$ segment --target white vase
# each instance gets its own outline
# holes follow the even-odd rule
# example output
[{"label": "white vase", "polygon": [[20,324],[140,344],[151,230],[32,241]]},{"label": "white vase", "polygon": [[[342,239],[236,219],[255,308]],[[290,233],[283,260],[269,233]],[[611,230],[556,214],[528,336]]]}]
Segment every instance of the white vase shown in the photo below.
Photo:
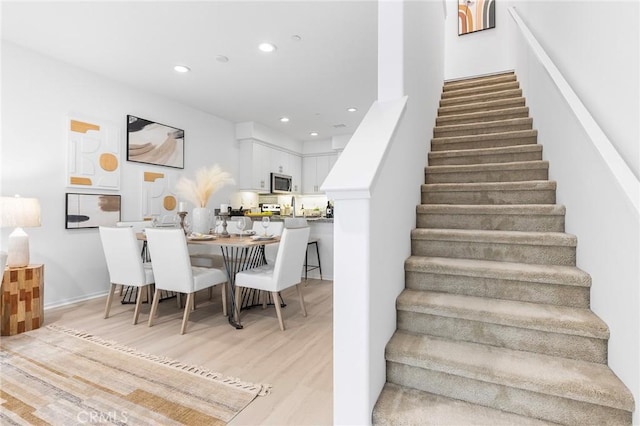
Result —
[{"label": "white vase", "polygon": [[204,234],[209,234],[211,226],[210,219],[211,221],[211,212],[208,208],[204,207],[197,207],[192,210],[192,221],[191,219],[192,227],[192,232]]}]

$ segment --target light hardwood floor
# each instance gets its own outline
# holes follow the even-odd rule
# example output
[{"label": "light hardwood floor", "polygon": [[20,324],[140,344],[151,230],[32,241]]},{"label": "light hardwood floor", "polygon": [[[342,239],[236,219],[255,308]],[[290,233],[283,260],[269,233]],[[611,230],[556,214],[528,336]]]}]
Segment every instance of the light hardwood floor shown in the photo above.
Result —
[{"label": "light hardwood floor", "polygon": [[106,297],[45,311],[45,325],[56,324],[89,332],[101,338],[112,340],[148,353],[168,357],[199,366],[249,382],[270,384],[274,387],[269,395],[257,398],[229,423],[233,425],[332,425],[332,282],[311,279],[302,282],[308,316],[302,317],[295,287],[288,289],[282,293],[287,305],[283,310],[286,331],[280,331],[273,305],[264,310],[258,307],[242,311],[241,317],[244,329],[236,330],[230,326],[222,313],[220,290],[215,288],[213,300],[208,300],[206,291],[197,294],[197,309],[191,313],[186,335],[179,335],[182,312],[173,298],[159,304],[157,317],[152,328],[147,327],[149,304],[143,305],[138,324],[132,326],[134,304],[123,305],[114,300],[109,319],[102,318]]}]

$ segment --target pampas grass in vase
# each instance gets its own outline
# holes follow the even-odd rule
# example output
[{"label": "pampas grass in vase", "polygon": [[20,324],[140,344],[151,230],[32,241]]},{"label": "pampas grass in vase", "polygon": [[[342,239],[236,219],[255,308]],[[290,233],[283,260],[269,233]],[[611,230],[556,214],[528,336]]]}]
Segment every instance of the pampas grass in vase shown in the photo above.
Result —
[{"label": "pampas grass in vase", "polygon": [[210,212],[206,207],[211,196],[218,190],[226,185],[235,183],[230,174],[223,171],[217,164],[211,167],[198,169],[194,180],[185,177],[181,177],[176,184],[176,192],[184,199],[192,203],[196,206],[192,212],[193,217],[192,221],[193,231],[204,234],[209,233]]}]

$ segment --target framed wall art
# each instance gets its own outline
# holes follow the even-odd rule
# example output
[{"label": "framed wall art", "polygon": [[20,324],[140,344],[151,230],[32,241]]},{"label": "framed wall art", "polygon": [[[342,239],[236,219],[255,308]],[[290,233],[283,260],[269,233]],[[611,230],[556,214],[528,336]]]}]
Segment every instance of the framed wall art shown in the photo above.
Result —
[{"label": "framed wall art", "polygon": [[151,121],[131,115],[127,115],[127,160],[129,161],[183,169],[184,167],[184,131],[173,127]]},{"label": "framed wall art", "polygon": [[492,28],[495,28],[495,0],[458,0],[458,35],[463,35]]},{"label": "framed wall art", "polygon": [[72,115],[68,120],[68,149],[67,172],[67,186],[72,187],[112,190],[120,190],[120,175],[121,129],[114,125],[101,120],[89,119],[82,119]]},{"label": "framed wall art", "polygon": [[115,226],[121,219],[121,195],[101,194],[71,193],[66,193],[66,203],[65,226],[66,229],[95,228],[101,226]]}]

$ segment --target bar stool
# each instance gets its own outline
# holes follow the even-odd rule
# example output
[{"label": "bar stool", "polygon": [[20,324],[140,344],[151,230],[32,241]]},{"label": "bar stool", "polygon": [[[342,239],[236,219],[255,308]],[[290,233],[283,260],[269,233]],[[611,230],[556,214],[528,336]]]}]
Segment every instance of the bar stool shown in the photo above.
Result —
[{"label": "bar stool", "polygon": [[[311,237],[308,242],[307,247],[307,251],[305,254],[305,261],[304,265],[305,271],[305,280],[307,280],[307,273],[312,270],[319,269],[320,278],[322,281],[322,273],[320,257],[318,243],[318,239]],[[308,265],[308,251],[310,245],[315,245],[317,260],[318,265]]]},{"label": "bar stool", "polygon": [[[307,249],[305,255],[304,269],[305,273],[305,280],[307,280],[308,271],[319,269],[320,274],[320,278],[322,281],[322,274],[321,265],[318,242],[319,242],[318,238],[314,237],[310,237],[307,245]],[[285,218],[284,224],[285,228],[291,228],[308,227],[308,221],[304,218]],[[315,245],[317,260],[318,265],[310,265],[308,262],[308,253],[310,245]]]}]

